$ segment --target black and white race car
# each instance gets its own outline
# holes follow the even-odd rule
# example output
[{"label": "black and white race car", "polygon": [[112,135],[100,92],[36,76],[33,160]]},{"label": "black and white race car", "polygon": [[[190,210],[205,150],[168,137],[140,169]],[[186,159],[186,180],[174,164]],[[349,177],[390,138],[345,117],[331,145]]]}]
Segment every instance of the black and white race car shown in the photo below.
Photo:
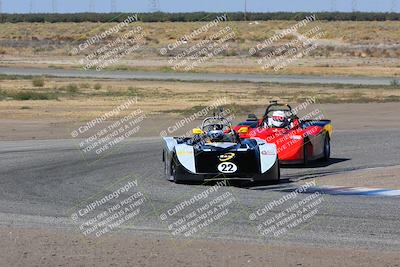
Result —
[{"label": "black and white race car", "polygon": [[219,115],[211,117],[205,119],[200,128],[193,129],[193,136],[189,138],[177,137],[163,137],[163,158],[165,174],[168,180],[178,183],[193,182],[201,182],[215,180],[244,180],[256,182],[259,181],[273,181],[278,182],[280,178],[280,172],[276,146],[258,138],[239,139],[239,133],[249,130],[245,127],[237,132],[233,130],[229,121]]}]

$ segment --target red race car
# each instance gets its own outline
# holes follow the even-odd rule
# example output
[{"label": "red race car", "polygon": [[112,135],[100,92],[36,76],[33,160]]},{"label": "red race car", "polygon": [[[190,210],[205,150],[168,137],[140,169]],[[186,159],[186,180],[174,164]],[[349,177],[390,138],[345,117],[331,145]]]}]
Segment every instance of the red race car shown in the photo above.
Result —
[{"label": "red race car", "polygon": [[241,138],[252,138],[257,137],[267,141],[269,143],[275,143],[277,147],[278,156],[281,163],[303,164],[307,165],[312,160],[321,159],[325,161],[329,161],[331,149],[330,144],[333,128],[330,120],[300,120],[292,110],[291,106],[287,104],[280,104],[273,100],[267,108],[263,117],[259,120],[255,114],[250,114],[245,122],[243,122],[234,127],[234,130],[239,133]]}]

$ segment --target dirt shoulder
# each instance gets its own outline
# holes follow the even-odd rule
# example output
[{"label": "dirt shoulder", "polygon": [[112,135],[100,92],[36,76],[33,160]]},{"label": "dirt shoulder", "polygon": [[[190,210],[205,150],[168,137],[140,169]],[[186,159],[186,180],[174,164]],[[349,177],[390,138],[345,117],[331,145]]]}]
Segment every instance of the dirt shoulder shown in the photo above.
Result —
[{"label": "dirt shoulder", "polygon": [[[95,118],[97,113],[93,110],[97,107],[105,109],[97,104],[82,107],[82,111],[88,113],[89,115],[85,115],[85,119],[79,118],[74,121],[68,120],[68,116],[63,118],[57,114],[65,112],[65,108],[61,104],[52,106],[45,107],[49,114],[55,115],[54,119],[50,117],[43,119],[39,115],[35,115],[36,111],[35,112],[22,110],[20,111],[27,113],[15,119],[0,119],[0,141],[40,139],[66,139],[71,138],[71,131],[91,120]],[[309,110],[319,110],[325,119],[331,119],[334,126],[334,131],[355,131],[387,129],[392,129],[396,130],[400,129],[400,125],[395,123],[398,119],[398,115],[400,112],[400,105],[397,103],[369,103],[367,104],[318,104],[309,108]],[[134,137],[160,136],[160,131],[171,129],[176,123],[191,114],[189,111],[188,115],[168,113],[160,114],[150,114],[142,123],[139,131]],[[178,135],[183,134],[200,124],[202,120],[196,120],[187,124],[172,134]],[[234,123],[242,121],[246,119],[246,115],[240,114],[235,117]],[[264,108],[255,108],[253,112],[259,115],[264,113]],[[110,111],[113,107],[110,105]],[[32,116],[28,113],[32,112]]]},{"label": "dirt shoulder", "polygon": [[317,185],[321,185],[328,186],[330,185],[346,187],[362,187],[392,189],[400,190],[400,165],[396,166],[375,168],[352,171],[340,174],[331,175],[315,178]]},{"label": "dirt shoulder", "polygon": [[154,266],[395,266],[400,260],[398,251],[384,251],[353,249],[343,249],[286,245],[266,245],[241,242],[214,240],[174,240],[164,237],[136,234],[113,234],[97,239],[90,239],[72,231],[35,229],[22,229],[2,226],[0,230],[0,241],[2,245],[0,252],[0,265],[5,266]]}]

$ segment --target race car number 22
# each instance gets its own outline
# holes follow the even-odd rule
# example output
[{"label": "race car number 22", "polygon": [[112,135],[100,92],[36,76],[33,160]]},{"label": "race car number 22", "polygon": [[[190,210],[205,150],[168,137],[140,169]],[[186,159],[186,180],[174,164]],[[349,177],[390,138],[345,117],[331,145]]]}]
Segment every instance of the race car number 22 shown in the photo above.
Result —
[{"label": "race car number 22", "polygon": [[223,173],[233,173],[237,171],[237,167],[234,163],[230,162],[223,162],[218,165],[218,170]]}]

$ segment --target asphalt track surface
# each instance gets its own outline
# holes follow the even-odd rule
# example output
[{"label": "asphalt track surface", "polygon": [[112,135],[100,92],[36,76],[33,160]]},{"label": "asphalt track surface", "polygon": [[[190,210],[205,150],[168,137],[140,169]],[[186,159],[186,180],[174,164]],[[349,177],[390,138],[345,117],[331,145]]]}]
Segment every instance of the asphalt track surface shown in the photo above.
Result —
[{"label": "asphalt track surface", "polygon": [[[123,231],[137,231],[167,235],[171,235],[166,226],[160,219],[159,215],[183,200],[208,189],[211,185],[180,185],[169,182],[163,177],[161,159],[161,143],[159,138],[148,137],[129,140],[107,156],[90,164],[82,158],[81,152],[77,149],[76,140],[46,140],[6,141],[0,142],[0,224],[27,227],[41,227],[79,229],[69,218],[76,204],[100,192],[111,192],[111,189],[103,190],[119,178],[128,176],[137,179],[141,191],[146,195],[147,203],[133,224],[122,226]],[[223,238],[237,240],[251,240],[256,242],[325,245],[331,247],[341,247],[383,249],[400,249],[400,197],[380,197],[323,195],[323,200],[318,209],[318,213],[308,221],[300,225],[283,235],[266,239],[258,234],[254,224],[247,218],[253,211],[272,201],[280,198],[296,187],[296,181],[337,173],[343,173],[353,170],[398,165],[400,144],[392,140],[400,140],[400,131],[355,131],[344,131],[336,132],[332,144],[333,149],[332,160],[327,164],[316,164],[310,168],[295,167],[282,169],[283,181],[277,185],[259,185],[252,187],[243,187],[231,186],[221,187],[219,193],[229,192],[237,199],[230,207],[229,216],[218,224],[211,225],[205,233],[199,233],[198,237],[211,238]],[[309,194],[300,194],[296,201],[306,198]],[[201,203],[195,203],[191,208],[194,208]],[[111,200],[107,205],[113,205]],[[274,213],[280,212],[279,208]]]},{"label": "asphalt track surface", "polygon": [[343,84],[366,85],[390,85],[394,77],[355,77],[333,76],[290,75],[277,75],[255,74],[233,74],[211,73],[179,73],[157,72],[141,72],[119,71],[74,70],[56,69],[32,68],[16,68],[0,67],[0,74],[15,75],[44,75],[62,77],[83,77],[96,78],[119,79],[161,80],[197,81],[233,81],[256,82],[289,83],[318,84]]}]

